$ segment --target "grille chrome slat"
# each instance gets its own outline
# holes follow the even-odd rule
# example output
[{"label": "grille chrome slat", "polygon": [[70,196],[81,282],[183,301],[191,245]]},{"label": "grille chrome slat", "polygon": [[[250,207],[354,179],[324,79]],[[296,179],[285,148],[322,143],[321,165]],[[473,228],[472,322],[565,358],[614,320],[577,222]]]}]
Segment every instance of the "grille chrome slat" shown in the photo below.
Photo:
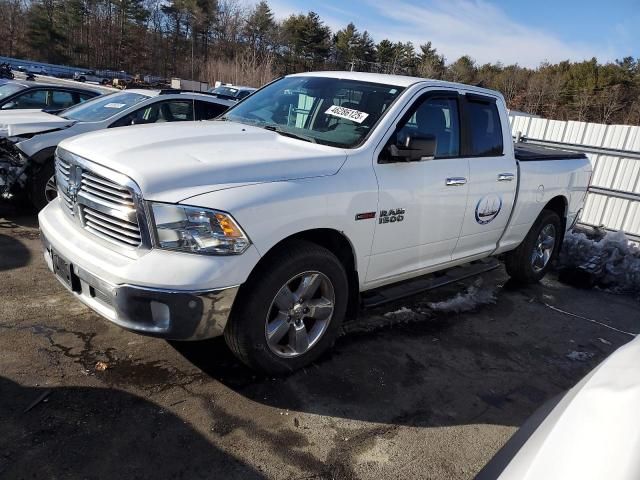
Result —
[{"label": "grille chrome slat", "polygon": [[103,190],[99,190],[85,184],[81,188],[81,192],[85,192],[89,194],[100,198],[116,206],[125,206],[132,209],[135,207],[133,201],[128,201],[114,202],[114,196],[111,194]]},{"label": "grille chrome slat", "polygon": [[111,235],[115,238],[121,239],[125,241],[129,241],[138,244],[141,240],[139,235],[131,234],[124,231],[120,229],[114,227],[105,222],[93,218],[91,219],[87,219],[85,224],[86,228],[93,228]]},{"label": "grille chrome slat", "polygon": [[112,223],[118,227],[122,228],[138,233],[139,231],[138,225],[132,222],[115,217],[104,214],[92,208],[85,206],[83,209],[84,214],[93,216],[105,221]]},{"label": "grille chrome slat", "polygon": [[88,211],[87,209],[84,209],[85,221],[86,225],[96,224],[101,226],[104,228],[110,229],[119,234],[135,240],[141,240],[140,234],[117,225],[101,218]]},{"label": "grille chrome slat", "polygon": [[[140,247],[143,243],[143,233],[140,228],[137,209],[139,198],[137,187],[129,178],[71,155],[67,155],[64,159],[57,155],[55,169],[59,195],[66,211],[75,218],[86,231],[108,242],[128,248]],[[140,215],[145,215],[142,209]],[[71,161],[66,160],[71,156]]]},{"label": "grille chrome slat", "polygon": [[133,196],[130,191],[123,187],[119,186],[113,182],[104,179],[100,177],[84,172],[82,174],[82,180],[86,182],[90,182],[96,184],[98,184],[118,192],[130,198]]},{"label": "grille chrome slat", "polygon": [[135,247],[141,243],[138,241],[130,241],[122,238],[111,232],[107,229],[97,228],[96,226],[92,226],[86,225],[85,228],[88,231],[99,237],[111,242],[119,244],[124,244],[128,246]]},{"label": "grille chrome slat", "polygon": [[82,187],[91,190],[103,192],[102,194],[111,195],[118,198],[121,198],[123,202],[131,203],[133,206],[133,201],[130,193],[126,192],[122,192],[114,189],[103,184],[99,183],[83,178],[83,183]]}]

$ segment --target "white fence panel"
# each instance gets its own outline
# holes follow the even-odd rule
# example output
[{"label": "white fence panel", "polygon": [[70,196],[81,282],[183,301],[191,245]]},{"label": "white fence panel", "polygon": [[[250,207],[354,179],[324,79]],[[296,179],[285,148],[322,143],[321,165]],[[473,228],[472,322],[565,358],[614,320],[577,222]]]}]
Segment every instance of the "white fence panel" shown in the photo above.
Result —
[{"label": "white fence panel", "polygon": [[560,121],[541,118],[512,115],[510,118],[513,137],[521,136],[528,142],[585,152],[594,166],[594,171],[590,188],[580,222],[585,225],[600,226],[613,230],[623,230],[636,240],[640,240],[640,126],[610,125],[571,121]]}]

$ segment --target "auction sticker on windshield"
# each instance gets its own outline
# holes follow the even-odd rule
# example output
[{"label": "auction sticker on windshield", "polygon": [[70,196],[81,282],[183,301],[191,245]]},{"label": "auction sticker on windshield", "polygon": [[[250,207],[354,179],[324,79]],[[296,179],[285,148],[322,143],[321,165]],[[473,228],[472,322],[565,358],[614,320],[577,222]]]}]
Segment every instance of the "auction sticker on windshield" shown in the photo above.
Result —
[{"label": "auction sticker on windshield", "polygon": [[353,109],[351,109],[336,105],[332,105],[324,114],[330,115],[341,118],[347,119],[353,121],[357,123],[362,123],[370,114]]}]

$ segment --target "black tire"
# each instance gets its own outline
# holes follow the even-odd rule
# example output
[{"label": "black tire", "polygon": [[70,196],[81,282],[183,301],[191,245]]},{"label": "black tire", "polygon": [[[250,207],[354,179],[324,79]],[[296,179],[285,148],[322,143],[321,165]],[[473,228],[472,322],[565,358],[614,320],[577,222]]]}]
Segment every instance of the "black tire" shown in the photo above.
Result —
[{"label": "black tire", "polygon": [[[511,277],[521,283],[526,284],[535,283],[542,279],[551,267],[559,252],[563,236],[563,223],[560,217],[555,211],[549,210],[543,210],[536,220],[522,243],[514,250],[507,253],[505,259],[505,264],[507,272]],[[553,228],[554,234],[552,250],[545,263],[544,256],[537,255],[538,264],[534,266],[534,253],[542,252],[547,249],[540,249],[539,240],[543,231],[548,231]]]},{"label": "black tire", "polygon": [[51,186],[48,182],[55,181],[54,172],[54,163],[52,159],[42,164],[37,166],[32,173],[31,186],[29,193],[30,201],[38,212],[57,196],[55,190],[51,191]]},{"label": "black tire", "polygon": [[[349,292],[347,275],[344,267],[337,257],[327,249],[307,241],[292,241],[276,252],[256,269],[241,289],[235,301],[232,313],[224,333],[226,343],[237,358],[253,369],[272,375],[286,374],[307,365],[315,360],[333,345],[337,336],[346,313]],[[276,316],[282,313],[275,304],[276,297],[290,281],[300,275],[316,275],[317,273],[330,282],[334,296],[333,313],[328,318],[326,326],[316,342],[306,352],[290,357],[283,357],[284,347],[280,354],[275,354],[267,339],[266,325],[275,308]],[[285,343],[295,336],[294,320],[288,320],[288,325],[284,327],[287,332],[282,338]],[[313,318],[306,318],[298,322],[311,322],[309,326],[305,325],[305,335],[308,327],[310,338],[315,327]]]},{"label": "black tire", "polygon": [[82,76],[77,80],[81,82],[86,82],[86,78],[83,76]]}]

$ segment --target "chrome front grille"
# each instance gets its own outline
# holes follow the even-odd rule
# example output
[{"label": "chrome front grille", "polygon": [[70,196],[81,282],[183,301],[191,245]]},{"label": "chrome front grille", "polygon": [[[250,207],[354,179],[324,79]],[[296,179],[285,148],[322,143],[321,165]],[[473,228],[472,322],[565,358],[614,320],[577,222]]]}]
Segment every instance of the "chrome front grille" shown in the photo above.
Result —
[{"label": "chrome front grille", "polygon": [[135,248],[144,244],[144,235],[141,231],[139,217],[144,218],[144,210],[139,207],[140,197],[136,190],[135,185],[128,177],[65,152],[63,158],[56,154],[56,177],[59,195],[66,211],[87,231],[106,241],[129,248]]}]

